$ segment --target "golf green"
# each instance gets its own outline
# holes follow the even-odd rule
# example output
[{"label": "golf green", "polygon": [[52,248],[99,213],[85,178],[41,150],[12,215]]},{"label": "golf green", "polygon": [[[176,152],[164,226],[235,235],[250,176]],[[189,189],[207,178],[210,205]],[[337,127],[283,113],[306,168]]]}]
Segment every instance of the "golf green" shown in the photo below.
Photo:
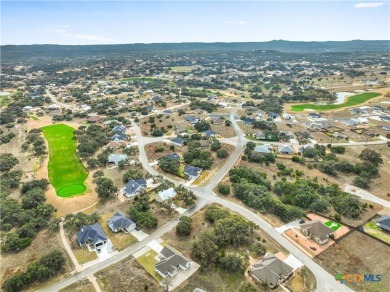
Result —
[{"label": "golf green", "polygon": [[380,93],[372,92],[367,92],[369,93],[364,93],[356,95],[354,95],[348,98],[348,99],[345,103],[339,104],[328,104],[324,105],[312,104],[303,104],[293,105],[291,106],[291,110],[296,111],[302,111],[306,109],[319,110],[324,111],[328,110],[332,110],[346,107],[355,106],[365,102],[381,95]]},{"label": "golf green", "polygon": [[323,224],[329,227],[335,231],[341,227],[342,225],[338,223],[332,221],[328,221]]},{"label": "golf green", "polygon": [[76,152],[77,143],[74,134],[74,129],[73,128],[63,124],[58,124],[56,125],[48,126],[41,128],[46,139],[49,145],[49,157],[48,170],[50,182],[56,190],[57,195],[61,197],[69,197],[83,193],[86,189],[84,182],[88,175],[88,172],[81,162]]}]

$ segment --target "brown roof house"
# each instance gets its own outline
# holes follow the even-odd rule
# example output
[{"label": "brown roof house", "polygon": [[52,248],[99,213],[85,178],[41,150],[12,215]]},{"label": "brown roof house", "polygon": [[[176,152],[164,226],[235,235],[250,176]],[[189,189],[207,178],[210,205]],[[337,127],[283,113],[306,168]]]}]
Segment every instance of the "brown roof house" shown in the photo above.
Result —
[{"label": "brown roof house", "polygon": [[250,268],[249,273],[257,280],[262,283],[266,283],[269,287],[273,288],[277,286],[291,275],[294,269],[288,265],[275,256],[273,253],[267,253],[264,258],[256,263]]},{"label": "brown roof house", "polygon": [[316,241],[319,245],[325,244],[328,240],[329,236],[331,236],[334,232],[334,230],[323,224],[321,221],[317,220],[313,220],[306,223],[301,224],[300,227],[302,233]]},{"label": "brown roof house", "polygon": [[160,260],[155,266],[155,271],[159,274],[164,278],[167,276],[174,277],[178,272],[179,267],[182,270],[186,270],[190,267],[191,263],[191,261],[183,256],[179,254],[174,252],[174,251],[167,247],[164,247],[161,251],[158,257]]}]

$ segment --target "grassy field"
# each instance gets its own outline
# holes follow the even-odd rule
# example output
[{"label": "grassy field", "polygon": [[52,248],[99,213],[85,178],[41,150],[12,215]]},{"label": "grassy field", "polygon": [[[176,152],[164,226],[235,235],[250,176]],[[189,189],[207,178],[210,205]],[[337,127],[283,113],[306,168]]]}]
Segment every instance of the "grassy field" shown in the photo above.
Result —
[{"label": "grassy field", "polygon": [[302,111],[306,109],[318,110],[322,111],[331,110],[358,105],[376,97],[380,96],[380,93],[372,92],[368,92],[370,93],[364,93],[352,96],[348,98],[347,102],[340,104],[319,105],[313,104],[304,104],[292,105],[291,108],[292,111]]},{"label": "grassy field", "polygon": [[150,250],[141,256],[137,258],[137,260],[145,269],[149,274],[159,282],[160,282],[164,279],[155,271],[155,266],[157,262],[157,261],[153,258],[157,256],[157,254],[155,251],[151,250]]},{"label": "grassy field", "polygon": [[73,249],[73,252],[79,264],[84,264],[90,261],[97,259],[97,256],[95,252],[93,251],[89,251],[87,247],[83,247],[85,248],[81,248]]},{"label": "grassy field", "polygon": [[49,179],[51,183],[56,190],[57,195],[63,197],[70,197],[78,194],[82,194],[86,189],[84,182],[88,175],[88,172],[79,159],[76,152],[76,140],[74,140],[73,128],[63,124],[56,125],[48,126],[41,128],[49,145],[49,163],[48,165]]}]

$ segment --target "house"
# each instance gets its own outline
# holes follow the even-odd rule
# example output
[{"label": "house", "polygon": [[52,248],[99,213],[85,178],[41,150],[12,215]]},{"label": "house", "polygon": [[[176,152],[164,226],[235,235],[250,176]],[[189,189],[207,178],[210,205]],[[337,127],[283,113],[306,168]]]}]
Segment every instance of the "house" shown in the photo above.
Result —
[{"label": "house", "polygon": [[175,129],[175,133],[178,135],[184,135],[189,133],[190,132],[187,128],[186,126],[180,124],[174,127],[176,127]]},{"label": "house", "polygon": [[309,130],[314,131],[320,131],[331,127],[331,124],[325,121],[317,121],[319,122],[314,122],[306,124],[306,126]]},{"label": "house", "polygon": [[289,114],[285,113],[283,113],[282,116],[283,119],[288,120],[292,120],[293,118],[294,117]]},{"label": "house", "polygon": [[210,139],[208,140],[201,140],[200,143],[200,148],[202,149],[206,149],[210,148],[211,144],[212,144],[212,140]]},{"label": "house", "polygon": [[108,162],[109,166],[118,166],[119,162],[122,161],[127,161],[128,157],[126,154],[110,154],[108,157]]},{"label": "house", "polygon": [[384,108],[380,106],[376,105],[378,106],[373,106],[372,109],[378,111],[384,111]]},{"label": "house", "polygon": [[273,151],[273,147],[270,145],[259,145],[261,146],[257,146],[254,148],[254,152],[258,153],[267,154],[272,153]]},{"label": "house", "polygon": [[104,233],[99,223],[97,223],[87,226],[82,226],[79,232],[76,233],[77,240],[80,246],[82,247],[87,245],[92,249],[97,249],[108,242],[107,236]]},{"label": "house", "polygon": [[32,106],[24,106],[23,109],[24,112],[31,112],[33,108]]},{"label": "house", "polygon": [[127,217],[124,213],[120,212],[116,212],[113,216],[108,219],[108,225],[111,230],[115,233],[121,231],[125,232],[129,232],[135,229],[136,227],[136,223]]},{"label": "house", "polygon": [[282,145],[278,146],[278,152],[282,154],[291,155],[295,153],[294,148],[293,150],[292,146],[288,145]]},{"label": "house", "polygon": [[156,108],[152,105],[149,105],[145,107],[146,110],[150,112],[154,111],[155,109]]},{"label": "house", "polygon": [[258,111],[258,108],[254,106],[246,106],[245,108],[245,112],[249,114],[253,114],[254,112]]},{"label": "house", "polygon": [[210,129],[203,132],[203,134],[207,137],[214,137],[218,134],[217,133]]},{"label": "house", "polygon": [[127,137],[126,134],[122,133],[115,133],[115,134],[111,136],[110,140],[113,141],[122,141],[126,140]]},{"label": "house", "polygon": [[146,181],[144,178],[140,178],[140,179],[133,180],[129,180],[126,184],[123,191],[123,195],[128,198],[134,197],[136,195],[142,190],[146,189],[147,185]]},{"label": "house", "polygon": [[170,188],[165,190],[158,193],[157,196],[156,200],[159,202],[164,202],[170,199],[175,197],[177,194],[173,187]]},{"label": "house", "polygon": [[102,148],[107,149],[116,149],[127,145],[127,142],[123,141],[110,141],[107,145]]},{"label": "house", "polygon": [[249,125],[253,125],[253,124],[255,120],[254,118],[253,118],[244,117],[240,119],[246,124]]},{"label": "house", "polygon": [[294,269],[288,265],[284,262],[278,258],[272,253],[267,253],[263,258],[263,259],[257,262],[250,268],[249,272],[251,276],[261,283],[264,283],[268,285],[272,288],[277,286],[291,275]]},{"label": "house", "polygon": [[334,232],[334,230],[327,226],[322,223],[321,221],[317,220],[313,220],[308,222],[307,222],[300,225],[300,228],[302,232],[305,236],[308,236],[316,241],[319,245],[325,244],[328,240],[329,236],[331,236]]},{"label": "house", "polygon": [[376,225],[380,228],[385,230],[390,231],[390,216],[382,215],[384,216],[381,216],[378,220]]},{"label": "house", "polygon": [[170,140],[171,144],[173,144],[177,146],[182,147],[184,145],[185,139],[180,137],[175,137],[177,138],[174,138]]},{"label": "house", "polygon": [[126,131],[126,127],[121,125],[117,125],[112,128],[112,133],[125,133]]},{"label": "house", "polygon": [[155,266],[155,271],[164,278],[168,276],[173,277],[174,277],[178,272],[179,267],[181,270],[186,270],[190,267],[191,263],[191,261],[183,256],[179,254],[174,252],[174,251],[167,247],[163,247],[163,248],[158,256],[160,260]]},{"label": "house", "polygon": [[390,131],[390,126],[386,126],[388,125],[384,126],[381,128],[387,131]]},{"label": "house", "polygon": [[188,116],[184,117],[185,121],[191,123],[191,124],[195,124],[199,122],[200,120],[198,117],[194,116]]},{"label": "house", "polygon": [[202,169],[200,168],[188,165],[185,165],[184,170],[184,174],[187,175],[188,179],[191,180],[197,179],[200,175],[202,171]]},{"label": "house", "polygon": [[98,116],[90,116],[87,120],[87,122],[92,123],[98,123],[102,121],[103,119],[102,117]]},{"label": "house", "polygon": [[368,123],[368,119],[364,117],[357,117],[359,118],[354,118],[353,120],[360,124],[366,124]]},{"label": "house", "polygon": [[321,115],[316,113],[310,113],[309,112],[308,117],[312,119],[316,119],[321,118]]},{"label": "house", "polygon": [[278,115],[280,114],[273,112],[269,112],[268,115],[269,118],[274,119],[278,118]]},{"label": "house", "polygon": [[162,113],[165,115],[171,116],[170,115],[174,113],[172,111],[168,109],[169,110],[164,110]]},{"label": "house", "polygon": [[172,159],[175,159],[180,160],[180,157],[177,153],[173,152],[175,153],[171,153],[167,155],[163,156],[164,157]]},{"label": "house", "polygon": [[390,121],[390,115],[382,115],[384,116],[380,116],[378,117],[382,120]]},{"label": "house", "polygon": [[258,140],[265,140],[266,138],[266,133],[263,132],[263,131],[259,131],[257,132],[254,134],[253,134],[256,138]]},{"label": "house", "polygon": [[217,125],[221,124],[223,123],[223,119],[220,117],[212,117],[210,120],[212,124]]},{"label": "house", "polygon": [[337,139],[342,139],[347,140],[350,138],[346,135],[338,132],[334,132],[333,134],[332,132],[332,137],[333,137]]}]

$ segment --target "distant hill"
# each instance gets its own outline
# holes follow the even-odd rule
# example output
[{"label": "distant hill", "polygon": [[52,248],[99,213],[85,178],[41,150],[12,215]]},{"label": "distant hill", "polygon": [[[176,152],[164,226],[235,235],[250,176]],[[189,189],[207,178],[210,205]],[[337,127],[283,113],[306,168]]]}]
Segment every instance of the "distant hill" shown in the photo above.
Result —
[{"label": "distant hill", "polygon": [[74,45],[9,45],[1,46],[1,52],[2,62],[12,61],[18,58],[51,57],[62,57],[104,55],[142,53],[192,52],[243,51],[269,50],[292,53],[314,53],[337,52],[390,52],[390,40],[385,40],[365,41],[361,40],[345,41],[309,42],[274,40],[276,41],[264,42],[210,43],[167,43],[145,44],[96,45],[72,46]]}]

